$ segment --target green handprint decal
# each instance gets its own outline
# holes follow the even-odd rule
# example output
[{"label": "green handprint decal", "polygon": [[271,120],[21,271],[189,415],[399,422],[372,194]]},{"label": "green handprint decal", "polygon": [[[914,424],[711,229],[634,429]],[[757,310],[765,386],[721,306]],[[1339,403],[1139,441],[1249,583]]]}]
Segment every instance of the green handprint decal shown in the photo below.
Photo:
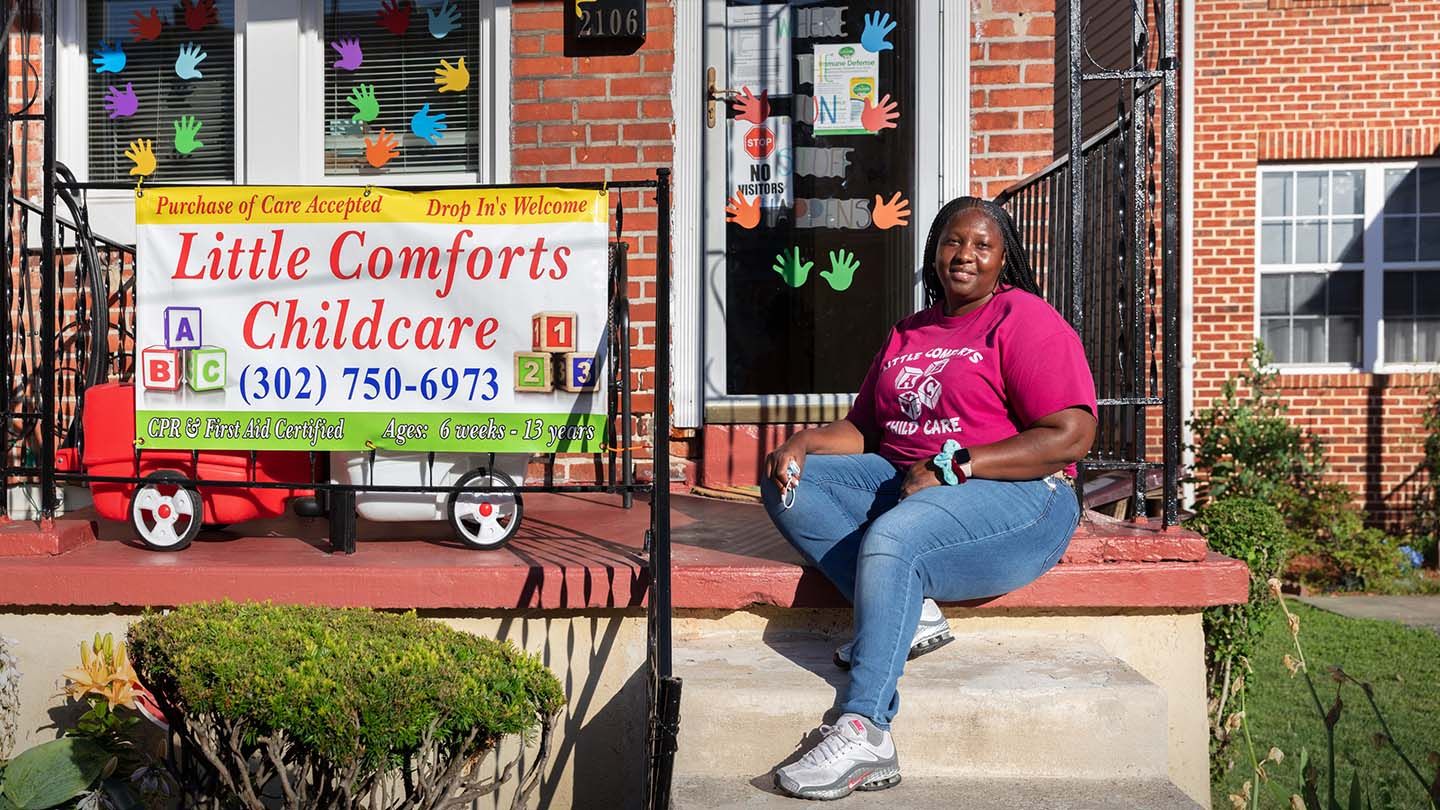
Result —
[{"label": "green handprint decal", "polygon": [[199,148],[205,146],[203,142],[197,140],[196,136],[204,124],[193,116],[182,116],[173,122],[174,136],[174,145],[177,152],[187,155]]},{"label": "green handprint decal", "polygon": [[804,284],[814,263],[801,261],[800,250],[797,246],[789,256],[783,252],[777,255],[772,269],[791,287],[798,288]]},{"label": "green handprint decal", "polygon": [[830,269],[825,271],[821,271],[819,275],[824,278],[834,291],[841,292],[849,288],[852,284],[854,273],[860,268],[860,264],[854,254],[842,249],[840,251],[829,251]]},{"label": "green handprint decal", "polygon": [[358,112],[350,119],[354,122],[365,123],[373,121],[378,117],[380,109],[373,85],[362,84],[353,89],[347,100]]}]

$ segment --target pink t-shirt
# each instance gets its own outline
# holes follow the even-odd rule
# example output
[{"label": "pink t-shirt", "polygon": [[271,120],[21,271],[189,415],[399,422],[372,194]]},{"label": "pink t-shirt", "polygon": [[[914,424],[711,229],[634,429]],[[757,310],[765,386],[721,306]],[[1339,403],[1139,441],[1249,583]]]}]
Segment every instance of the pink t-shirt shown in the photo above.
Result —
[{"label": "pink t-shirt", "polygon": [[978,310],[948,318],[937,304],[896,323],[868,372],[847,419],[865,435],[867,449],[876,452],[900,468],[936,454],[948,438],[968,447],[984,445],[1012,437],[1045,416],[1077,405],[1097,414],[1094,382],[1078,336],[1061,315],[1042,298],[1012,287],[998,292]]}]

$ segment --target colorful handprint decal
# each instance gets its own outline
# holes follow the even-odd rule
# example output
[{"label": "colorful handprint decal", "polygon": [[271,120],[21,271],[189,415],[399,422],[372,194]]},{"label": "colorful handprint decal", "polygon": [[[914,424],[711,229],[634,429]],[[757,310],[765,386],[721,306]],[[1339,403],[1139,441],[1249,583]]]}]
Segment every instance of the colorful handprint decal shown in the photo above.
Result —
[{"label": "colorful handprint decal", "polygon": [[126,55],[121,44],[117,42],[110,42],[101,40],[95,52],[96,56],[91,60],[96,66],[96,73],[120,73],[124,68],[127,61]]},{"label": "colorful handprint decal", "polygon": [[182,0],[181,4],[186,28],[192,31],[198,31],[217,22],[218,18],[214,0]]},{"label": "colorful handprint decal", "polygon": [[337,40],[331,43],[331,47],[340,57],[333,63],[333,67],[340,70],[353,71],[359,68],[363,62],[363,51],[357,38]]},{"label": "colorful handprint decal", "polygon": [[163,26],[163,22],[159,15],[157,8],[151,6],[148,16],[139,10],[135,10],[130,20],[129,32],[135,42],[156,40],[160,36]]},{"label": "colorful handprint decal", "polygon": [[368,136],[364,140],[366,148],[366,157],[368,164],[377,169],[381,168],[392,159],[398,155],[398,142],[387,129],[382,128],[377,139],[373,143]]},{"label": "colorful handprint decal", "polygon": [[888,35],[897,27],[897,22],[892,22],[889,13],[873,12],[865,15],[864,21],[865,25],[861,38],[861,45],[867,51],[873,53],[893,49],[894,45],[887,40]]},{"label": "colorful handprint decal", "polygon": [[794,247],[792,253],[781,252],[776,257],[772,266],[772,270],[781,276],[782,280],[790,287],[797,288],[804,284],[813,265],[813,261],[802,261],[799,247]]},{"label": "colorful handprint decal", "polygon": [[156,159],[154,154],[151,139],[140,139],[130,142],[124,156],[135,164],[129,171],[130,176],[147,177],[155,172],[156,164]]},{"label": "colorful handprint decal", "polygon": [[202,78],[203,74],[198,68],[199,64],[207,58],[208,54],[195,43],[187,43],[181,47],[175,63],[175,72],[181,79],[189,81]]},{"label": "colorful handprint decal", "polygon": [[465,64],[465,57],[461,56],[456,65],[451,65],[447,60],[442,59],[439,67],[434,70],[435,76],[434,82],[438,87],[438,92],[462,92],[468,88],[470,81],[470,74]]},{"label": "colorful handprint decal", "polygon": [[736,119],[759,125],[764,123],[765,119],[770,116],[770,106],[768,98],[768,90],[764,90],[758,97],[753,94],[748,86],[742,86],[741,94],[731,100],[732,107],[736,113]]},{"label": "colorful handprint decal", "polygon": [[378,23],[392,34],[396,36],[404,36],[409,29],[413,8],[411,4],[402,0],[382,0],[381,7],[378,13]]},{"label": "colorful handprint decal", "polygon": [[174,144],[176,151],[183,155],[188,155],[205,145],[196,138],[203,124],[192,115],[179,117],[173,124],[174,134]]},{"label": "colorful handprint decal", "polygon": [[877,227],[884,230],[899,226],[907,226],[910,213],[908,200],[903,199],[901,193],[897,191],[888,202],[883,201],[882,195],[876,195],[874,208],[872,212],[872,220]]},{"label": "colorful handprint decal", "polygon": [[734,223],[747,230],[755,228],[759,223],[761,215],[760,197],[758,196],[748,199],[742,194],[737,192],[734,198],[727,200],[725,211],[727,215],[727,222]]},{"label": "colorful handprint decal", "polygon": [[110,119],[133,116],[138,109],[139,101],[134,91],[132,83],[127,82],[124,91],[119,91],[113,86],[108,86],[104,98],[104,105]]},{"label": "colorful handprint decal", "polygon": [[429,111],[431,106],[427,103],[411,117],[411,129],[414,134],[432,145],[436,145],[443,138],[443,133],[447,126],[444,121],[447,115],[443,113],[433,114]]},{"label": "colorful handprint decal", "polygon": [[892,101],[890,95],[886,94],[880,100],[878,106],[867,99],[861,117],[862,126],[869,132],[876,132],[888,128],[896,128],[899,117],[898,104]]},{"label": "colorful handprint decal", "polygon": [[359,123],[367,123],[373,121],[378,117],[380,110],[379,103],[373,85],[362,84],[354,88],[346,100],[356,109],[356,113],[352,116],[351,121]]},{"label": "colorful handprint decal", "polygon": [[450,33],[459,27],[459,22],[461,15],[459,9],[454,6],[450,0],[443,0],[438,9],[427,11],[428,28],[432,37],[436,39],[443,39]]},{"label": "colorful handprint decal", "polygon": [[859,269],[860,265],[853,252],[841,250],[828,252],[830,263],[829,269],[819,272],[820,277],[824,279],[835,292],[843,292],[851,286],[855,272]]}]

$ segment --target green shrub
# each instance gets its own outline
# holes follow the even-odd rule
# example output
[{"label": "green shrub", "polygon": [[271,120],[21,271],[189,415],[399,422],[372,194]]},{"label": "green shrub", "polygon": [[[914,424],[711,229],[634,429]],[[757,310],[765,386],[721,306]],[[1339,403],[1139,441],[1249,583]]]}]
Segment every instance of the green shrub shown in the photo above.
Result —
[{"label": "green shrub", "polygon": [[[164,615],[150,613],[129,629],[132,660],[143,683],[154,693],[171,723],[201,761],[228,763],[236,758],[250,763],[251,773],[209,773],[219,784],[255,779],[257,794],[267,770],[334,774],[335,784],[285,806],[322,807],[325,791],[360,796],[398,775],[408,778],[414,769],[476,758],[508,735],[528,735],[547,724],[564,703],[562,686],[540,661],[507,643],[477,637],[410,614],[398,615],[355,609],[222,603],[186,606]],[[267,762],[262,754],[281,751],[284,762]],[[421,806],[419,800],[394,806]]]},{"label": "green shrub", "polygon": [[1411,531],[1415,539],[1414,545],[1421,551],[1427,562],[1433,565],[1440,565],[1437,555],[1440,538],[1440,381],[1436,382],[1430,393],[1431,401],[1424,414],[1423,423],[1425,432],[1424,455],[1420,465],[1421,487],[1416,499]]},{"label": "green shrub", "polygon": [[1213,501],[1200,510],[1188,525],[1205,537],[1211,549],[1244,562],[1249,568],[1249,599],[1246,603],[1208,608],[1203,613],[1208,675],[1211,697],[1220,701],[1218,708],[1223,710],[1233,667],[1237,658],[1249,656],[1253,647],[1275,610],[1275,602],[1266,587],[1267,580],[1278,575],[1283,569],[1291,539],[1279,511],[1269,503],[1251,498],[1233,497]]}]

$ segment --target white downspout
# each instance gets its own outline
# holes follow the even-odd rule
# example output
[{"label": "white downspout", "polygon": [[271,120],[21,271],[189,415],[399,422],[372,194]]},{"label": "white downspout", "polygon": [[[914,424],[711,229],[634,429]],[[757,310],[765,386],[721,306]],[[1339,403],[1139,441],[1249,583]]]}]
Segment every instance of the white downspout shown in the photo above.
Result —
[{"label": "white downspout", "polygon": [[[1182,446],[1188,446],[1193,438],[1188,425],[1194,414],[1194,338],[1193,285],[1194,176],[1195,43],[1196,0],[1181,0],[1180,85],[1180,162],[1180,191],[1181,197],[1179,247],[1180,251],[1180,325]],[[1186,484],[1181,495],[1182,505],[1193,507],[1195,495],[1193,484]],[[1181,455],[1182,465],[1188,469],[1193,465],[1193,453],[1186,448]]]}]

